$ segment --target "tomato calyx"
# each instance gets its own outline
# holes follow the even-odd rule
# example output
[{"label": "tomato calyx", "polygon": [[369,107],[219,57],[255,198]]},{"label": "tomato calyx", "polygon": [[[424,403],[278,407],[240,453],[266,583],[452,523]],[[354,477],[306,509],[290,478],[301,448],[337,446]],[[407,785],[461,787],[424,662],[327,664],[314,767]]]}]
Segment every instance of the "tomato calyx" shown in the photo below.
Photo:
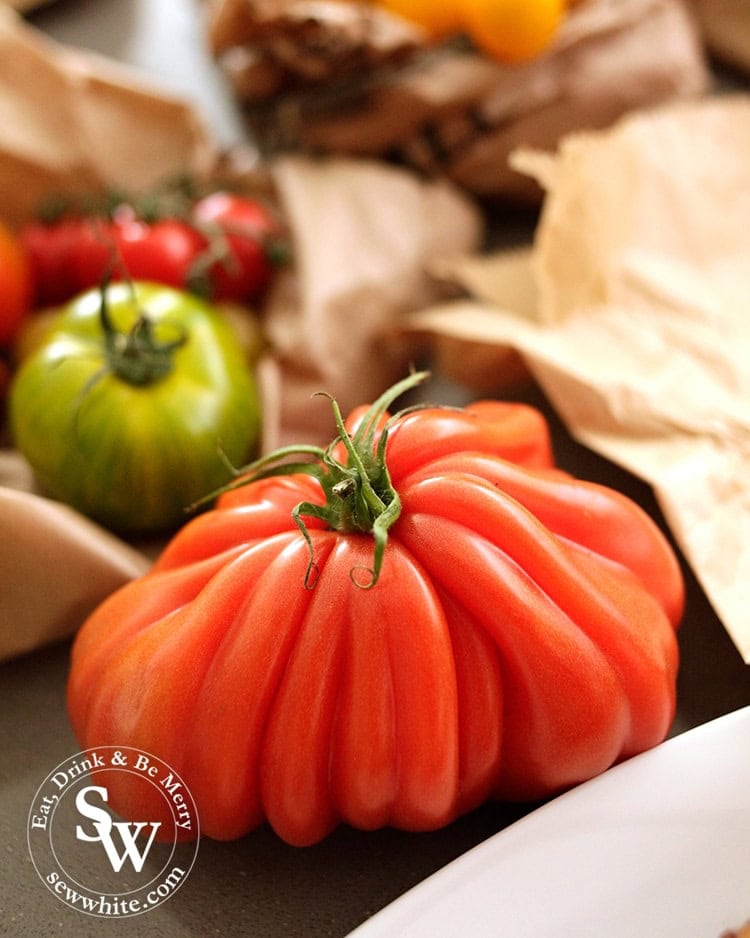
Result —
[{"label": "tomato calyx", "polygon": [[112,321],[107,300],[107,287],[101,289],[100,320],[104,336],[107,365],[106,370],[126,382],[136,386],[147,386],[165,377],[173,370],[173,353],[187,341],[187,334],[181,329],[175,338],[168,341],[158,341],[153,323],[145,311],[140,311],[132,327],[126,332],[119,331]]},{"label": "tomato calyx", "polygon": [[[197,504],[202,504],[225,492],[264,478],[281,475],[304,473],[318,480],[325,498],[323,504],[304,501],[293,507],[292,517],[307,544],[310,557],[304,580],[305,589],[313,589],[318,573],[312,540],[303,518],[315,518],[324,522],[329,529],[344,533],[367,533],[374,538],[373,562],[371,567],[355,567],[349,572],[354,585],[363,589],[373,588],[379,579],[389,530],[399,517],[401,510],[400,498],[392,483],[385,458],[389,428],[393,421],[414,408],[399,411],[383,423],[383,418],[395,399],[427,380],[429,371],[412,373],[386,390],[368,409],[352,435],[347,429],[337,401],[328,394],[338,434],[325,449],[312,445],[292,446],[281,448],[242,468],[229,467],[235,479]],[[337,452],[342,444],[346,454],[345,460],[338,459]],[[313,457],[300,461],[287,461],[291,457]],[[376,448],[375,435],[378,430],[380,434]]]}]

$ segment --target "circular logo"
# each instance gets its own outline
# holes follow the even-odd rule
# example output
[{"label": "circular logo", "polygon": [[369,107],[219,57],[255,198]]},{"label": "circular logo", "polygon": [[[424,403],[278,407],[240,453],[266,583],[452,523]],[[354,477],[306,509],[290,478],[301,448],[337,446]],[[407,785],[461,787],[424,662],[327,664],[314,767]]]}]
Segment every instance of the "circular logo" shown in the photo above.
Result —
[{"label": "circular logo", "polygon": [[182,886],[196,859],[200,834],[197,809],[187,786],[174,770],[153,754],[131,747],[97,747],[80,752],[61,763],[47,776],[36,792],[28,815],[27,832],[29,852],[38,875],[50,891],[72,909],[94,916],[118,918],[142,914],[166,901]]}]

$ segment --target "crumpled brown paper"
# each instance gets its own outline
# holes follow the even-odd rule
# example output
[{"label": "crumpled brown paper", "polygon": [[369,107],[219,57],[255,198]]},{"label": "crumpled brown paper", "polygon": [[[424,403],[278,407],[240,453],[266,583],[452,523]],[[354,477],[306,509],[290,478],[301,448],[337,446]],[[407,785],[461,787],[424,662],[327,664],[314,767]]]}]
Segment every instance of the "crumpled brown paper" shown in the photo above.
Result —
[{"label": "crumpled brown paper", "polygon": [[[354,78],[343,70],[351,67],[352,56],[342,35],[360,36],[359,22],[371,7],[365,3],[320,3],[316,0],[212,0],[214,47],[239,98],[243,101],[254,133],[267,148],[286,147],[325,152],[399,157],[425,171],[443,173],[468,190],[483,196],[538,197],[538,189],[508,164],[507,155],[520,144],[552,149],[562,135],[576,129],[605,127],[629,110],[703,92],[709,83],[700,36],[682,0],[586,0],[570,10],[553,45],[544,54],[523,65],[505,66],[461,44],[418,50],[396,65],[374,40],[364,52],[351,40],[360,67]],[[316,63],[307,80],[302,66],[311,57]]]},{"label": "crumpled brown paper", "polygon": [[[483,237],[483,220],[474,203],[445,181],[423,180],[410,171],[359,159],[282,158],[260,169],[251,151],[219,155],[189,106],[146,89],[132,72],[99,58],[63,48],[39,34],[9,10],[0,8],[0,216],[20,221],[32,212],[41,196],[61,192],[89,192],[108,185],[139,191],[178,171],[189,171],[206,180],[219,172],[273,197],[291,235],[293,264],[282,272],[258,313],[268,340],[268,353],[258,369],[262,392],[265,449],[289,440],[328,442],[333,427],[330,404],[310,396],[320,390],[337,395],[344,409],[381,392],[406,367],[404,346],[391,346],[386,338],[403,314],[440,297],[440,288],[426,271],[440,256],[477,251]],[[103,596],[147,565],[149,552],[133,551],[71,510],[47,500],[37,493],[28,467],[16,452],[0,450],[0,659],[70,634]]]},{"label": "crumpled brown paper", "polygon": [[533,249],[514,258],[514,264],[526,264],[525,310],[514,310],[502,274],[505,255],[493,275],[492,257],[471,266],[468,281],[454,264],[453,275],[473,291],[474,298],[423,311],[410,318],[411,329],[500,350],[515,348],[577,439],[650,483],[676,539],[741,654],[750,661],[750,291],[750,96],[736,95],[674,106],[625,118],[610,131],[566,137],[557,155],[517,152],[514,165],[535,175],[547,191]]},{"label": "crumpled brown paper", "polygon": [[216,159],[216,150],[199,117],[182,100],[160,94],[153,94],[134,72],[95,54],[66,48],[23,22],[20,15],[0,4],[0,209],[3,218],[15,223],[29,216],[48,193],[88,193],[112,186],[137,191],[151,187],[171,175],[188,172],[200,177],[210,172]]},{"label": "crumpled brown paper", "polygon": [[11,7],[16,10],[24,12],[30,11],[53,1],[51,0],[0,0],[0,5],[6,5]]},{"label": "crumpled brown paper", "polygon": [[[29,651],[35,648],[67,637],[78,627],[89,612],[116,588],[145,571],[149,563],[146,557],[66,506],[32,494],[0,485],[0,660]],[[0,452],[0,472],[6,457]]]},{"label": "crumpled brown paper", "polygon": [[406,372],[413,349],[403,342],[393,343],[392,336],[404,314],[433,302],[441,292],[427,272],[431,264],[462,253],[463,246],[481,244],[482,224],[475,207],[445,182],[421,179],[412,174],[381,163],[343,158],[320,160],[291,156],[275,160],[270,169],[294,241],[295,266],[278,278],[263,310],[273,355],[261,367],[267,408],[277,399],[278,418],[266,420],[264,449],[301,441],[327,443],[331,437],[332,419],[330,407],[323,398],[311,399],[313,393],[323,391],[335,395],[343,412],[374,397]]},{"label": "crumpled brown paper", "polygon": [[750,73],[750,2],[746,0],[688,0],[689,5],[696,17],[705,43],[711,54],[721,61],[746,73]]}]

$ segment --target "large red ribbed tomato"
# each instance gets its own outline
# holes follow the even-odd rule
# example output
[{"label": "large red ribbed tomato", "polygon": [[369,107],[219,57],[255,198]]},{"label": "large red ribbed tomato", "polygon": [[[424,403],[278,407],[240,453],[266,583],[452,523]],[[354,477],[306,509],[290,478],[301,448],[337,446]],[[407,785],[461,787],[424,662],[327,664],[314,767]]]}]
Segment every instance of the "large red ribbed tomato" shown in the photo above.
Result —
[{"label": "large red ribbed tomato", "polygon": [[[204,833],[219,839],[237,838],[265,820],[291,844],[313,844],[341,821],[367,830],[387,825],[413,830],[435,829],[490,798],[536,799],[586,779],[663,739],[673,718],[677,651],[674,628],[681,614],[684,588],[676,559],[658,529],[640,508],[616,492],[552,469],[546,425],[539,412],[522,405],[484,401],[462,410],[438,408],[408,411],[385,422],[385,407],[419,376],[404,382],[345,427],[333,405],[345,444],[302,450],[319,461],[294,464],[283,475],[258,479],[223,495],[215,508],[189,522],[174,538],[149,574],[118,591],[93,614],[75,640],[68,704],[77,735],[85,746],[129,745],[153,752],[176,769],[193,793]],[[131,804],[124,789],[109,799],[126,814],[145,816],[146,806]]]}]

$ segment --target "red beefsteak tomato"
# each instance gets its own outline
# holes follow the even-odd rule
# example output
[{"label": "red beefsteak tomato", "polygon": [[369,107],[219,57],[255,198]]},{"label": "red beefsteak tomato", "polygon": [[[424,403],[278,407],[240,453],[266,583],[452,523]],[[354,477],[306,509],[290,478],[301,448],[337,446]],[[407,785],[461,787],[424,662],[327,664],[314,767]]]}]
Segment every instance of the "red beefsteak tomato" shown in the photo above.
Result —
[{"label": "red beefsteak tomato", "polygon": [[[420,376],[407,379],[345,425],[333,402],[340,438],[327,450],[303,446],[301,462],[286,450],[253,466],[254,480],[220,496],[216,507],[184,525],[147,575],[116,592],[84,623],[73,648],[68,711],[83,746],[130,745],[155,753],[179,771],[196,800],[204,833],[218,839],[237,838],[267,820],[284,840],[299,845],[315,843],[342,821],[364,830],[389,825],[414,831],[438,828],[490,798],[538,799],[575,784],[664,739],[674,715],[677,654],[675,631],[683,607],[683,581],[675,556],[653,521],[626,496],[553,469],[546,422],[532,407],[486,401],[461,409],[430,407],[388,417],[385,408]],[[110,792],[111,804],[150,818],[159,806],[130,803],[125,772],[121,790]]]}]

